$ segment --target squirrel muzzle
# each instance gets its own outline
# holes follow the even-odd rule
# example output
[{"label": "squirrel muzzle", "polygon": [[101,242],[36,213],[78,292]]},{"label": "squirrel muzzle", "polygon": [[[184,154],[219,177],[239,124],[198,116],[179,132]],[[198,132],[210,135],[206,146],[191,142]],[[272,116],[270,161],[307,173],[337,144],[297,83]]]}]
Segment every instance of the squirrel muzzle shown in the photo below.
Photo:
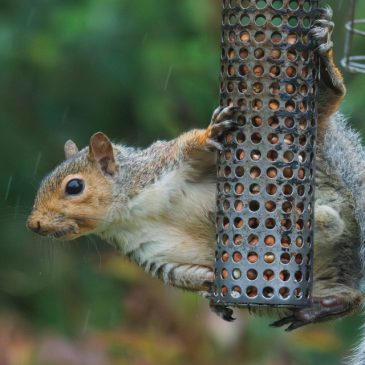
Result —
[{"label": "squirrel muzzle", "polygon": [[71,240],[76,238],[80,236],[81,234],[80,228],[76,222],[71,220],[64,219],[64,217],[50,214],[44,216],[35,210],[31,214],[28,219],[26,224],[27,228],[36,233],[40,235],[63,240]]}]

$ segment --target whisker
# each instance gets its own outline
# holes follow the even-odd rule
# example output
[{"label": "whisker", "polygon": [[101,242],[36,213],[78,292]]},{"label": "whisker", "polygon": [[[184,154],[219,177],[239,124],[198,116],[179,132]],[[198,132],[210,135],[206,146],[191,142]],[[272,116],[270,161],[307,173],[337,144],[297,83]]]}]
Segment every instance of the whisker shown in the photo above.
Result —
[{"label": "whisker", "polygon": [[68,234],[71,233],[75,233],[75,229],[72,227],[69,227],[65,228],[61,230],[55,232],[50,236],[53,236],[55,238],[59,238],[63,237]]},{"label": "whisker", "polygon": [[102,265],[102,257],[98,247],[97,243],[92,237],[88,236],[87,238],[93,245],[99,257],[99,267],[103,266]]},{"label": "whisker", "polygon": [[13,178],[12,174],[9,178],[6,189],[4,200],[6,201],[8,199],[12,183],[13,179]]},{"label": "whisker", "polygon": [[16,209],[19,211],[17,212],[23,212],[24,214],[28,214],[32,211],[31,210],[28,206],[28,208],[23,207],[19,205],[20,206],[10,206],[4,207],[0,209],[0,213],[2,211],[12,211]]},{"label": "whisker", "polygon": [[[10,213],[0,214],[0,218],[14,218],[14,212],[8,212]],[[17,216],[21,216],[26,218],[30,215],[23,213],[21,213],[17,212]]]},{"label": "whisker", "polygon": [[[21,204],[17,205],[8,204],[4,205],[5,208],[9,208],[10,209],[15,208],[17,207],[22,208],[26,210],[31,211],[31,206],[29,205],[23,205]],[[4,209],[3,207],[2,209]]]},{"label": "whisker", "polygon": [[18,214],[15,217],[14,214],[15,213],[11,214],[10,214],[2,216],[0,214],[0,222],[4,223],[5,222],[17,222],[20,224],[25,227],[27,216]]},{"label": "whisker", "polygon": [[113,222],[102,218],[98,218],[87,215],[86,214],[78,213],[78,215],[76,216],[70,216],[71,219],[73,219],[77,220],[79,218],[87,219],[90,220],[103,223],[111,224]]},{"label": "whisker", "polygon": [[37,242],[40,242],[40,247],[42,254],[41,253],[42,260],[44,264],[44,270],[47,274],[51,274],[51,276],[53,275],[54,261],[54,241],[49,237],[43,237]]}]

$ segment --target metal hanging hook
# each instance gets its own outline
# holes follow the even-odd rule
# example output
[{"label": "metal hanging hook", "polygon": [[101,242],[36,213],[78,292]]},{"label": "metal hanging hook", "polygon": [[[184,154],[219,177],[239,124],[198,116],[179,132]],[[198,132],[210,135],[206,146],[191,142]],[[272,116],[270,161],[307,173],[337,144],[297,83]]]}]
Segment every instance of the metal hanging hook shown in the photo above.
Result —
[{"label": "metal hanging hook", "polygon": [[354,35],[365,37],[365,31],[364,31],[355,27],[365,23],[365,19],[355,19],[356,7],[356,0],[350,0],[350,19],[345,26],[347,33],[344,50],[344,56],[341,61],[341,65],[349,72],[354,73],[365,73],[365,55],[351,55]]}]

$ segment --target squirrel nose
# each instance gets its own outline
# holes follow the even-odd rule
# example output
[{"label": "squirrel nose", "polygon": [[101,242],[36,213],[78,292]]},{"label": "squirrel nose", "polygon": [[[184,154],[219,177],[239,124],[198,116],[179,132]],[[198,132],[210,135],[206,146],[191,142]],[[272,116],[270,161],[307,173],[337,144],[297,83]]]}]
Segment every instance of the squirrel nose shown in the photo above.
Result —
[{"label": "squirrel nose", "polygon": [[33,221],[29,220],[27,223],[28,228],[34,232],[36,233],[40,233],[41,231],[42,230],[40,221],[36,220],[38,221]]}]

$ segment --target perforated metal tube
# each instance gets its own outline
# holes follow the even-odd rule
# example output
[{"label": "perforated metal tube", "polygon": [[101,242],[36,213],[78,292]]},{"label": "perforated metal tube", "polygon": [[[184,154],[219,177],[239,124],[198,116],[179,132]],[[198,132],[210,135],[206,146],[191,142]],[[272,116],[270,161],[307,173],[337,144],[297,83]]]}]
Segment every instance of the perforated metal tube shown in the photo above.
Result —
[{"label": "perforated metal tube", "polygon": [[289,306],[297,307],[307,305],[310,297],[312,276],[313,232],[313,210],[315,163],[317,64],[312,44],[306,37],[318,7],[318,1],[304,0],[224,0],[222,6],[222,40],[220,105],[225,106],[238,106],[240,110],[234,118],[239,126],[238,130],[225,135],[224,148],[218,159],[217,212],[217,242],[214,298],[215,304]]}]

